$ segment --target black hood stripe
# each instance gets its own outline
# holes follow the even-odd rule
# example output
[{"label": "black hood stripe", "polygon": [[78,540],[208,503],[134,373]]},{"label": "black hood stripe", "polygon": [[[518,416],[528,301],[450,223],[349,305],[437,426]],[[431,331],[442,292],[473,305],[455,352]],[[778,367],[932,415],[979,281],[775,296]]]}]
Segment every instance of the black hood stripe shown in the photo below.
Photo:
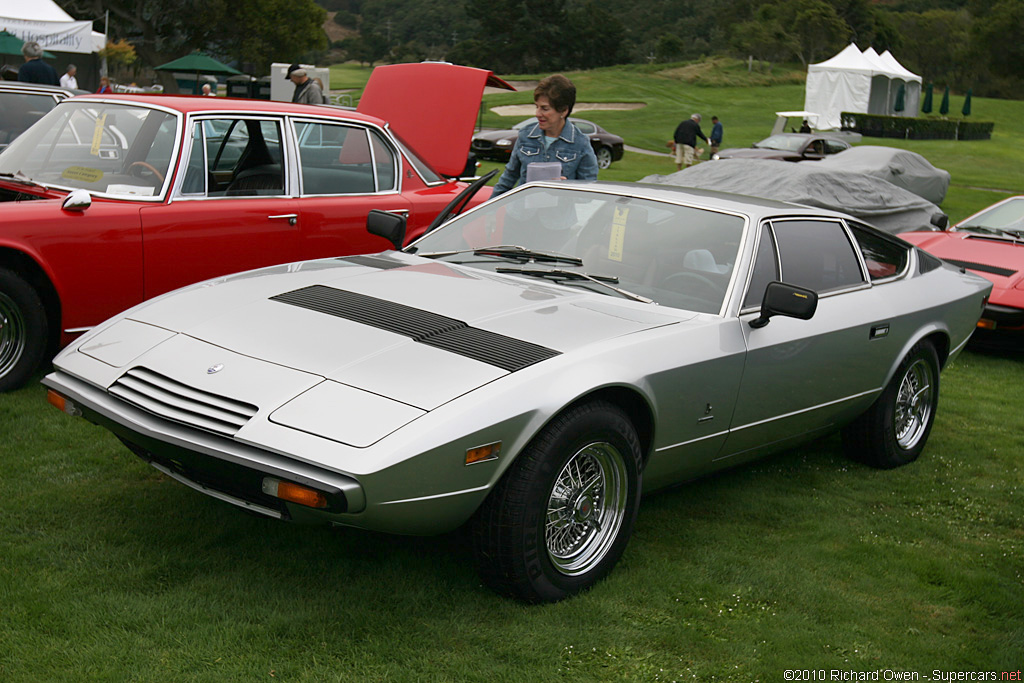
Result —
[{"label": "black hood stripe", "polygon": [[320,285],[314,285],[273,296],[271,300],[342,318],[406,336],[416,341],[513,372],[558,355],[559,351],[470,326],[462,321],[400,304],[348,291]]},{"label": "black hood stripe", "polygon": [[981,272],[985,272],[1006,277],[1014,275],[1017,271],[990,265],[968,261],[945,258],[943,260],[956,266]]}]

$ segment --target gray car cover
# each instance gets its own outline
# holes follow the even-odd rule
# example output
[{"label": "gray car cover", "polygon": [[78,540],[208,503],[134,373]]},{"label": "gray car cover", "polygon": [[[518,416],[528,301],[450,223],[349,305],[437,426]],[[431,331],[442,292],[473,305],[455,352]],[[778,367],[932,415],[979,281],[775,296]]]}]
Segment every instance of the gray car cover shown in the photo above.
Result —
[{"label": "gray car cover", "polygon": [[935,204],[939,204],[943,201],[950,182],[950,172],[934,167],[924,156],[907,150],[887,147],[865,145],[854,147],[826,158],[818,162],[813,162],[828,168],[863,173],[881,178],[912,192]]},{"label": "gray car cover", "polygon": [[931,228],[931,218],[942,213],[938,206],[911,192],[875,176],[821,166],[822,162],[798,163],[753,159],[726,159],[701,163],[670,175],[653,175],[643,178],[641,182],[707,189],[791,202],[839,211],[852,215],[890,234]]}]

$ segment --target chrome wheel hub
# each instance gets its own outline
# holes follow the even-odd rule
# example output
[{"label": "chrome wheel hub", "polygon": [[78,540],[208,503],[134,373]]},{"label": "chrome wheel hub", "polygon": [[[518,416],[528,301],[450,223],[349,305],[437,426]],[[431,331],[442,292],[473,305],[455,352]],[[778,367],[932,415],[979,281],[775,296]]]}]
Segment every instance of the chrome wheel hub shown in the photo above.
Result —
[{"label": "chrome wheel hub", "polygon": [[0,291],[0,377],[6,375],[16,364],[21,357],[25,347],[26,326],[20,310],[8,296]]},{"label": "chrome wheel hub", "polygon": [[571,576],[584,573],[594,568],[606,555],[617,537],[623,521],[628,494],[626,467],[621,453],[609,443],[601,442],[585,446],[570,458],[556,478],[549,497],[544,532],[548,556],[553,565],[560,573]]},{"label": "chrome wheel hub", "polygon": [[902,449],[909,450],[919,443],[929,423],[932,411],[934,386],[930,367],[926,361],[919,359],[908,368],[903,378],[897,395],[894,414],[894,431],[897,442]]}]

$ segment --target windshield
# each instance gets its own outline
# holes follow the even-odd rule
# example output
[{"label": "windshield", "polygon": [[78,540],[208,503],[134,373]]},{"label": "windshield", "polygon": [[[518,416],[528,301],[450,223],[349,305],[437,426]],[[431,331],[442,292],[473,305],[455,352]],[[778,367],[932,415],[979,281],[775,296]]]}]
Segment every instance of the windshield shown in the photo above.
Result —
[{"label": "windshield", "polygon": [[1011,233],[1018,237],[1024,236],[1024,197],[1017,197],[991,207],[957,225],[957,229],[981,232],[1006,232]]},{"label": "windshield", "polygon": [[774,135],[759,142],[754,144],[754,148],[762,148],[794,152],[799,151],[806,138],[783,135]]},{"label": "windshield", "polygon": [[[731,281],[746,220],[740,216],[645,199],[578,189],[529,186],[484,204],[418,240],[408,250],[424,256],[488,270],[523,275],[603,294],[639,300],[649,299],[662,305],[715,314],[720,313]],[[600,279],[599,283],[578,274]]]},{"label": "windshield", "polygon": [[66,189],[85,189],[94,193],[125,197],[151,197],[161,195],[176,148],[178,117],[165,112],[128,104],[98,103],[66,101],[50,112],[10,145],[0,156],[0,174],[24,176],[36,183]]}]

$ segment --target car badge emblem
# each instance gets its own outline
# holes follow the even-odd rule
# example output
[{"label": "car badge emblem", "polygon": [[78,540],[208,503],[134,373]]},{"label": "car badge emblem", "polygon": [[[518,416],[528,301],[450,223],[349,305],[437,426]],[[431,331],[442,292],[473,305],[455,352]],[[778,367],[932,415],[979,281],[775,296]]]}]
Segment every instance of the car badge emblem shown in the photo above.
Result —
[{"label": "car badge emblem", "polygon": [[224,368],[223,364],[219,363],[211,366],[207,369],[207,374],[214,374],[220,371]]}]

